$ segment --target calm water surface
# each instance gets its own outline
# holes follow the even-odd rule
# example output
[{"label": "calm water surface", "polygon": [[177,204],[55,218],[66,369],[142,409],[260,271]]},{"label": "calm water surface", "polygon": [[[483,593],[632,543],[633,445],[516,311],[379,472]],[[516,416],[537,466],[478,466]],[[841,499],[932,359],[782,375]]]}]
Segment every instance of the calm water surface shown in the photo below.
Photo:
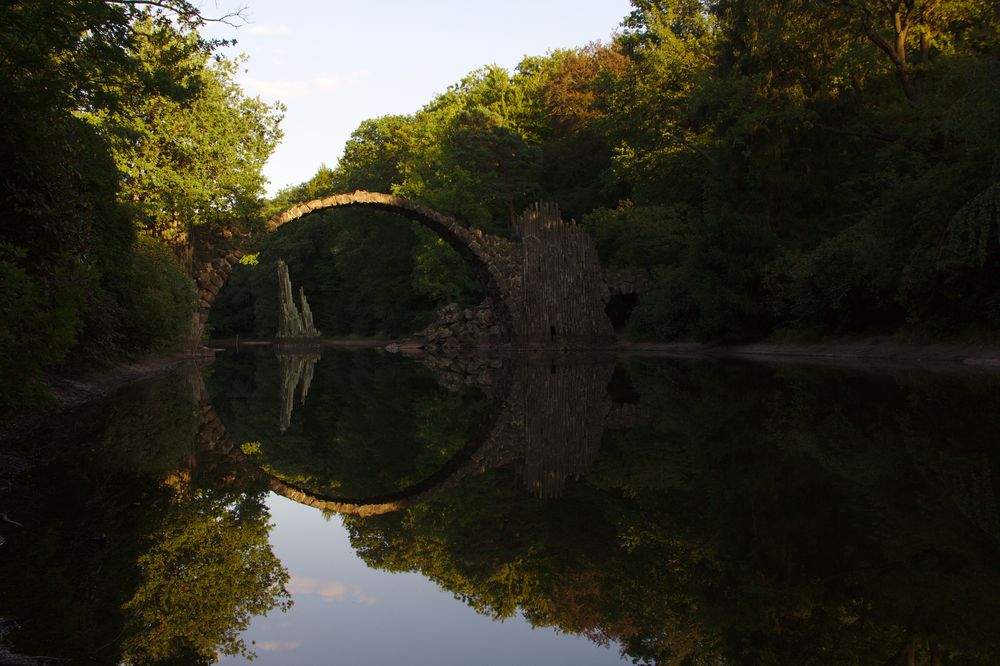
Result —
[{"label": "calm water surface", "polygon": [[1000,664],[1000,525],[996,490],[1000,476],[1000,374],[968,371],[874,370],[635,357],[510,358],[416,361],[367,349],[281,356],[265,351],[220,354],[214,363],[140,384],[27,440],[0,445],[0,652],[61,657],[73,663],[243,663],[253,654],[259,664],[966,664]]}]

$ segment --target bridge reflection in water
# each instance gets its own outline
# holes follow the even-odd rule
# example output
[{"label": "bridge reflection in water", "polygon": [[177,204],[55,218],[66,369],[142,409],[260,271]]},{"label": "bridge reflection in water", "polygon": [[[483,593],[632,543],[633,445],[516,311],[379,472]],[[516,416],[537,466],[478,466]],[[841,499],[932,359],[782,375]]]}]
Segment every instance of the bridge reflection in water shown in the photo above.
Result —
[{"label": "bridge reflection in water", "polygon": [[[264,476],[273,491],[306,505],[343,514],[356,552],[372,567],[393,571],[419,571],[488,616],[505,617],[520,609],[536,623],[619,643],[624,652],[647,663],[684,663],[685,658],[737,664],[747,653],[769,663],[947,663],[994,663],[1000,648],[989,627],[1000,614],[999,525],[997,510],[997,450],[989,444],[1000,424],[974,416],[1000,413],[993,379],[864,375],[843,371],[655,360],[629,362],[627,373],[613,357],[564,355],[553,357],[464,358],[422,357],[422,392],[438,396],[445,408],[424,410],[438,421],[450,413],[474,414],[474,424],[437,431],[443,453],[432,466],[418,464],[421,454],[436,448],[433,436],[403,447],[390,440],[427,429],[418,417],[400,435],[390,425],[420,401],[410,400],[375,427],[380,415],[338,414],[368,433],[351,441],[339,430],[319,451],[311,474],[287,453],[268,455],[282,436],[276,422],[261,443],[266,455],[246,455],[228,436],[205,395],[201,428],[251,473]],[[407,452],[409,464],[383,479],[377,492],[349,492],[351,474],[378,477],[389,459],[372,455],[353,467],[330,453],[346,446]],[[378,400],[400,400],[408,385],[393,374],[386,391],[325,369],[312,382],[354,382],[340,397],[362,411]],[[285,436],[317,426],[316,392],[293,407],[287,389]],[[258,390],[301,384],[309,366],[336,361],[297,358],[270,364],[285,369],[284,382],[258,383]],[[222,400],[241,442],[257,437]]]},{"label": "bridge reflection in water", "polygon": [[[54,464],[21,475],[0,466],[3,511],[24,528],[0,521],[0,616],[18,621],[17,651],[123,664],[125,655],[176,645],[213,654],[228,648],[254,615],[284,602],[286,573],[269,547],[282,541],[264,502],[268,488],[320,509],[341,511],[351,551],[375,571],[418,572],[489,618],[523,614],[532,624],[613,643],[637,663],[970,664],[1000,664],[1000,526],[996,491],[1000,478],[1000,373],[881,371],[650,358],[577,357],[408,359],[373,351],[326,351],[321,357],[221,354],[207,371],[131,388],[99,414],[57,425],[26,450],[48,448]],[[190,622],[192,607],[211,613],[219,622]],[[377,628],[389,639],[401,640],[387,623]],[[236,571],[241,575],[203,575],[202,571]]]},{"label": "bridge reflection in water", "polygon": [[[239,459],[246,474],[256,477],[264,474],[272,491],[296,501],[326,511],[362,516],[379,515],[415,506],[468,477],[501,467],[512,467],[531,493],[542,498],[559,496],[567,478],[578,478],[595,460],[607,422],[620,424],[636,415],[629,405],[615,405],[607,390],[616,364],[613,355],[568,355],[509,358],[423,356],[416,359],[430,369],[439,386],[453,392],[470,387],[480,390],[489,401],[489,423],[478,425],[477,434],[440,467],[419,481],[393,491],[369,497],[335,496],[314,490],[274,474],[268,474],[244,454],[244,448],[231,437],[217,413],[205,386],[198,387],[200,424],[198,437],[201,448]],[[299,353],[283,351],[276,354],[280,380],[279,432],[284,433],[291,427],[293,411],[306,402],[320,354],[311,351]]]}]

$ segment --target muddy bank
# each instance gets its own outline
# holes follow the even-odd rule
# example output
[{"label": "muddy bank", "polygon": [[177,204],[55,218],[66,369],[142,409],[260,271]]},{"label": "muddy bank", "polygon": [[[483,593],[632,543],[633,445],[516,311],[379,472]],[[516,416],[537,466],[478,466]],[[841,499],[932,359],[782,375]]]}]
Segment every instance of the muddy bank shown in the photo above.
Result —
[{"label": "muddy bank", "polygon": [[621,353],[752,359],[763,361],[786,362],[792,361],[851,365],[945,367],[956,369],[963,367],[1000,368],[1000,346],[965,344],[908,344],[880,338],[873,339],[817,343],[793,343],[765,342],[735,345],[709,345],[694,343],[651,343],[627,342],[616,345],[615,350]]},{"label": "muddy bank", "polygon": [[59,377],[50,379],[51,399],[46,403],[20,413],[6,414],[0,422],[0,442],[27,434],[52,417],[104,398],[128,384],[167,372],[183,364],[211,361],[211,356],[197,357],[186,354],[152,356],[105,368],[94,369],[71,377]]}]

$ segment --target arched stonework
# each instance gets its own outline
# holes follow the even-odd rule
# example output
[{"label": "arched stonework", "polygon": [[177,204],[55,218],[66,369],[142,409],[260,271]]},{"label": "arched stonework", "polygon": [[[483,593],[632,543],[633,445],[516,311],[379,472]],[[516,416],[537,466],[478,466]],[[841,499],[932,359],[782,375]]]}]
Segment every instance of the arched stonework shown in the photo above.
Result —
[{"label": "arched stonework", "polygon": [[[397,214],[414,221],[431,230],[457,251],[486,289],[501,328],[501,342],[510,342],[516,329],[515,316],[520,310],[521,292],[519,246],[510,240],[463,227],[455,220],[414,201],[388,194],[357,191],[353,193],[325,197],[294,206],[270,218],[265,225],[268,233],[311,213],[343,207],[369,208]],[[219,242],[197,244],[194,253],[194,274],[199,290],[198,309],[192,331],[195,345],[200,341],[212,303],[226,281],[233,266],[244,254],[239,242],[223,244],[235,247],[218,247]]]},{"label": "arched stonework", "polygon": [[[361,207],[395,213],[419,223],[435,233],[459,253],[486,289],[500,333],[495,343],[527,347],[588,348],[613,341],[613,332],[604,312],[609,293],[592,243],[587,234],[574,224],[564,224],[555,205],[536,206],[526,211],[513,225],[514,240],[465,228],[453,219],[416,202],[395,195],[357,191],[353,193],[330,196],[297,205],[267,220],[267,231],[271,232],[310,213],[342,207]],[[219,241],[195,243],[192,269],[199,288],[199,305],[192,327],[192,346],[198,346],[213,302],[244,250],[238,240],[228,239],[221,248]]]}]

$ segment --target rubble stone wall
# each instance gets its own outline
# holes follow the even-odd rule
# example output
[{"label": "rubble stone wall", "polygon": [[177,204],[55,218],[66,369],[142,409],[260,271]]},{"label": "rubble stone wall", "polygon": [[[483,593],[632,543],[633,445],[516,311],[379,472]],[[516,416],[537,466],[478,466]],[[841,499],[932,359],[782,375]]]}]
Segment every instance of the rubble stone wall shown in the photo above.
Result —
[{"label": "rubble stone wall", "polygon": [[[267,231],[273,231],[308,214],[338,207],[371,208],[395,213],[431,229],[461,255],[488,293],[486,301],[468,312],[448,310],[425,336],[436,346],[463,347],[588,348],[613,341],[613,331],[604,310],[611,295],[590,237],[575,224],[562,222],[557,206],[539,204],[525,212],[515,223],[513,238],[506,238],[464,227],[455,220],[416,202],[392,195],[359,191],[317,199],[293,207],[267,220]],[[211,306],[251,239],[230,236],[223,238],[192,240],[191,269],[199,291],[199,302],[191,327],[191,349],[198,349]]]}]

